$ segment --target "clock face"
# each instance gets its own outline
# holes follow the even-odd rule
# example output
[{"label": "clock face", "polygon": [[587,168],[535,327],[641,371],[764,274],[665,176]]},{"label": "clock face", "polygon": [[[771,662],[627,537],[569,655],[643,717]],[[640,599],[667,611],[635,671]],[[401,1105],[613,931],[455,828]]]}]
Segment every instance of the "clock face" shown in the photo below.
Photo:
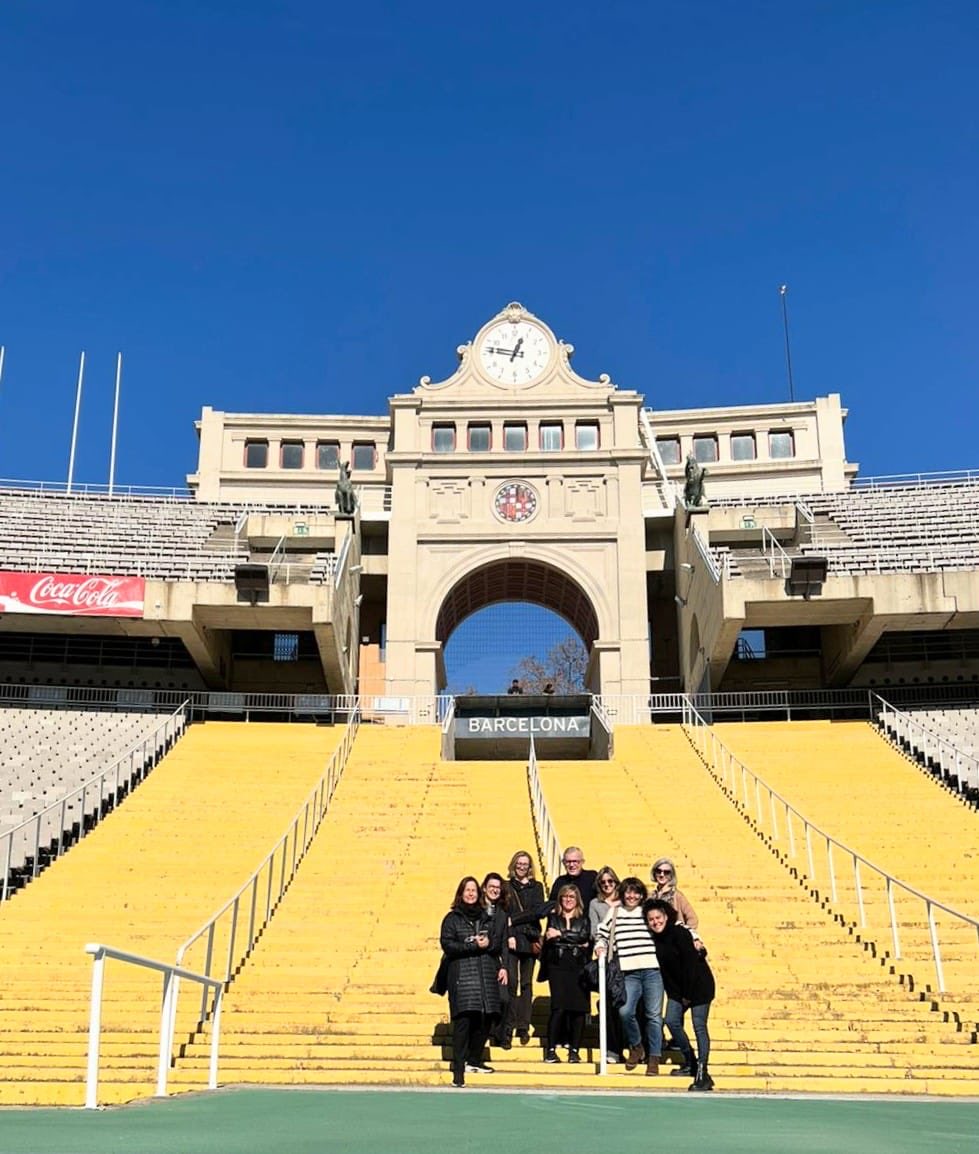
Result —
[{"label": "clock face", "polygon": [[549,364],[551,349],[545,333],[536,325],[526,321],[504,321],[495,325],[485,334],[480,349],[480,359],[484,371],[495,380],[508,385],[524,385],[539,377]]},{"label": "clock face", "polygon": [[494,510],[502,520],[512,523],[520,523],[530,520],[537,511],[538,499],[536,491],[528,485],[520,482],[511,482],[502,486],[496,493],[494,499]]}]

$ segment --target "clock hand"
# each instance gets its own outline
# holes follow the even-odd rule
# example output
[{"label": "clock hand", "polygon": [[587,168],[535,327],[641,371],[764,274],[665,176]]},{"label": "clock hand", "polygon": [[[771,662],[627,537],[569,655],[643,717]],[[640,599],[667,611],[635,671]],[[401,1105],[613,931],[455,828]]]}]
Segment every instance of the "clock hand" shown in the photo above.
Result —
[{"label": "clock hand", "polygon": [[518,346],[513,350],[501,347],[497,347],[487,346],[486,352],[491,355],[497,354],[509,357],[512,361],[516,356],[521,358],[525,355],[520,350],[518,341]]},{"label": "clock hand", "polygon": [[524,338],[522,337],[518,339],[518,341],[510,356],[510,361],[513,362],[516,357],[524,355],[520,351]]}]

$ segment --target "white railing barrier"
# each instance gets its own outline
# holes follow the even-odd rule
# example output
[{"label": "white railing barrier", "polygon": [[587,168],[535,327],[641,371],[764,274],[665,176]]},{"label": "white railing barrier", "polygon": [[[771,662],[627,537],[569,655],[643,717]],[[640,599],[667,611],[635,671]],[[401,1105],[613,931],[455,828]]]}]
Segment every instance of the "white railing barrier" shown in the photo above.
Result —
[{"label": "white railing barrier", "polygon": [[533,819],[537,835],[546,892],[560,873],[561,853],[561,845],[552,820],[549,813],[543,791],[533,737],[531,737],[527,772]]},{"label": "white railing barrier", "polygon": [[879,723],[886,734],[898,745],[906,744],[909,751],[920,755],[926,767],[931,763],[938,764],[944,778],[954,774],[959,783],[959,793],[968,788],[979,789],[979,759],[958,747],[955,742],[946,739],[910,714],[898,710],[876,693],[872,693],[872,701],[877,705]]},{"label": "white railing barrier", "polygon": [[[542,786],[534,741],[531,736],[527,771],[533,819],[542,867],[544,888],[546,894],[559,875],[562,854],[560,841],[548,809]],[[607,1026],[604,1012],[599,1013],[600,1047],[601,1052],[600,1073],[607,1074]],[[604,957],[599,960],[599,986],[600,1008],[605,1006],[605,964]]]},{"label": "white railing barrier", "polygon": [[[339,746],[333,753],[321,778],[278,843],[244,884],[209,920],[180,946],[176,958],[177,967],[181,966],[190,948],[203,939],[205,945],[202,972],[226,985],[254,947],[258,935],[270,919],[274,910],[297,871],[327,810],[352,748],[361,716],[354,710]],[[208,991],[204,988],[196,1028],[201,1027],[209,1016]],[[175,1014],[177,1000],[174,995],[173,1010]]]},{"label": "white railing barrier", "polygon": [[179,978],[199,983],[206,989],[213,988],[214,1002],[208,1087],[214,1090],[217,1086],[222,981],[166,963],[120,950],[98,943],[88,943],[84,951],[93,956],[93,964],[86,1085],[85,1109],[97,1109],[100,1050],[102,997],[105,959],[110,958],[163,973],[163,991],[160,1022],[160,1031],[156,1094],[161,1097],[166,1095],[173,1042],[173,1024],[175,1017]]},{"label": "white railing barrier", "polygon": [[[895,899],[895,890],[923,904],[938,992],[946,993],[944,969],[935,914],[939,910],[960,926],[971,927],[979,947],[979,921],[925,894],[881,868],[810,821],[783,797],[772,789],[726,748],[688,699],[684,712],[683,723],[689,739],[714,777],[724,786],[735,806],[750,818],[776,844],[787,838],[789,858],[796,859],[796,829],[800,829],[804,836],[807,864],[803,874],[814,886],[819,884],[816,871],[816,846],[825,846],[827,879],[833,904],[839,905],[839,893],[833,852],[852,862],[857,924],[862,930],[867,927],[863,867],[879,878],[884,886],[894,959],[901,959],[902,953]],[[779,825],[780,814],[784,821],[784,831]],[[912,928],[923,929],[920,923]]]},{"label": "white railing barrier", "polygon": [[59,857],[66,851],[65,839],[75,818],[69,821],[68,812],[74,800],[79,799],[79,841],[90,831],[86,827],[87,807],[94,802],[101,821],[103,804],[110,795],[117,806],[122,782],[131,782],[137,766],[143,775],[151,759],[154,766],[170,744],[186,730],[189,701],[185,701],[174,713],[165,718],[158,728],[137,742],[113,764],[29,818],[5,832],[0,839],[6,844],[1,856],[4,863],[2,885],[0,889],[0,904],[8,900],[15,838],[33,826],[33,838],[27,835],[28,843],[33,845],[33,853],[25,853],[25,858],[33,856],[31,877],[36,878],[40,871],[40,854],[42,842],[42,828],[47,818],[60,810],[58,829]]}]

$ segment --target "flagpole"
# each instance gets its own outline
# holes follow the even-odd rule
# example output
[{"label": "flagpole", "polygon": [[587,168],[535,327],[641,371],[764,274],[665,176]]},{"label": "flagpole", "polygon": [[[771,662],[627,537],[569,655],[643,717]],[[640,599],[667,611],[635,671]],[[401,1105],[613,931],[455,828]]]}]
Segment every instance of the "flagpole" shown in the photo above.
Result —
[{"label": "flagpole", "polygon": [[76,445],[83,381],[85,357],[85,352],[81,351],[79,370],[76,391],[76,396],[73,425],[68,470],[67,487],[66,491],[70,493],[72,489]]},{"label": "flagpole", "polygon": [[785,346],[789,392],[789,398],[790,402],[794,402],[794,389],[791,356],[789,337],[789,330],[787,310],[787,284],[782,284],[779,289],[782,305],[783,323]]},{"label": "flagpole", "polygon": [[115,469],[119,401],[121,380],[122,355],[120,351],[117,355],[117,361],[112,432],[108,491],[110,496],[113,494]]}]

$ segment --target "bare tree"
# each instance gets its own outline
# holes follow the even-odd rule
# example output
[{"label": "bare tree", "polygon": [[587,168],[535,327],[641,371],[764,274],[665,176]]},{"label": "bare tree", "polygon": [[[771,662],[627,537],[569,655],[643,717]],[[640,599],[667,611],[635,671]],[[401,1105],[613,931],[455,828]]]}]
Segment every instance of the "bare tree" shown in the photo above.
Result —
[{"label": "bare tree", "polygon": [[588,661],[588,653],[577,635],[570,635],[551,648],[543,662],[537,656],[529,656],[522,659],[510,673],[520,681],[525,693],[534,694],[542,693],[546,684],[551,684],[556,694],[584,692],[584,682]]}]

